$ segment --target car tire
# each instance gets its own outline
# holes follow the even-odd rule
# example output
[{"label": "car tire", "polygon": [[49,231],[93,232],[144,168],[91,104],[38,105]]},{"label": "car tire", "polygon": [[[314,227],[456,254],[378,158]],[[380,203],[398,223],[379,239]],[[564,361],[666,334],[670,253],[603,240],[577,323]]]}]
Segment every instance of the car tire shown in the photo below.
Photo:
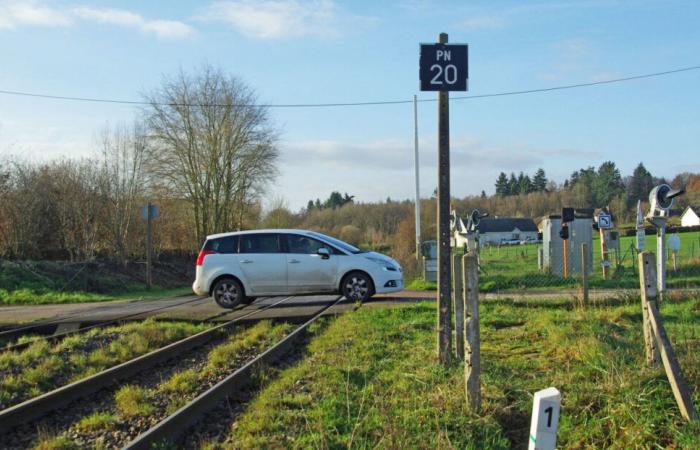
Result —
[{"label": "car tire", "polygon": [[344,277],[341,283],[341,294],[349,300],[363,302],[369,299],[374,294],[374,287],[371,278],[366,274],[362,272],[351,272]]},{"label": "car tire", "polygon": [[245,297],[242,285],[236,280],[232,278],[222,278],[216,282],[212,290],[212,296],[217,304],[222,308],[231,309],[244,301]]}]

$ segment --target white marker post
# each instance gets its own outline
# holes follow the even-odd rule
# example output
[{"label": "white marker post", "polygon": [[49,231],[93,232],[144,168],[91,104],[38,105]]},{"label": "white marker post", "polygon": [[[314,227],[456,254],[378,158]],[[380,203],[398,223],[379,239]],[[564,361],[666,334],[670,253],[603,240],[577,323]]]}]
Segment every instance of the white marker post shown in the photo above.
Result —
[{"label": "white marker post", "polygon": [[529,440],[529,450],[554,450],[556,446],[557,432],[559,419],[561,398],[560,393],[557,388],[551,387],[535,393],[533,407]]}]

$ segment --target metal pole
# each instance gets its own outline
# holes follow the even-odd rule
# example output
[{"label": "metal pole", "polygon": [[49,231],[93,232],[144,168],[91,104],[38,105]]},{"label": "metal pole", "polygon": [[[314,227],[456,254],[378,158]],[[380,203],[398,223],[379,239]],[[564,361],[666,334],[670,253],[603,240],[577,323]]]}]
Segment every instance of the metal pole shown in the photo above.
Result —
[{"label": "metal pole", "polygon": [[147,205],[147,246],[146,283],[147,289],[151,289],[152,285],[152,206],[150,202]]},{"label": "metal pole", "polygon": [[[438,359],[443,364],[449,362],[451,351],[451,261],[450,234],[450,173],[449,150],[449,91],[439,91],[438,96],[438,199],[437,206],[438,228],[438,321],[437,325],[438,337]],[[448,43],[448,35],[440,32],[439,43],[444,44]]]},{"label": "metal pole", "polygon": [[666,225],[664,221],[657,228],[657,255],[656,259],[657,281],[657,288],[658,292],[657,297],[660,304],[664,300],[666,287],[666,272],[665,268],[666,256],[666,247],[665,243]]},{"label": "metal pole", "polygon": [[419,161],[418,138],[417,102],[417,96],[414,94],[414,142],[415,164],[415,222],[416,244],[416,258],[419,259],[420,257],[421,230],[420,223],[420,200],[419,177]]},{"label": "metal pole", "polygon": [[588,271],[588,243],[581,243],[582,269],[581,273],[582,275],[583,302],[584,306],[587,306],[589,302],[589,294]]}]

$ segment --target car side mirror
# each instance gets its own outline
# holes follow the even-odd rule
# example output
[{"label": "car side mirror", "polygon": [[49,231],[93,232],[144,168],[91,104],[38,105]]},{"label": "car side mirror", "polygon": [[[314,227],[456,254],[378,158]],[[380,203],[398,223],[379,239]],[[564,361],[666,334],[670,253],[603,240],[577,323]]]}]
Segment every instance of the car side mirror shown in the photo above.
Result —
[{"label": "car side mirror", "polygon": [[330,257],[330,251],[326,248],[322,248],[324,247],[317,249],[317,254],[321,256],[323,260],[324,259],[329,259]]}]

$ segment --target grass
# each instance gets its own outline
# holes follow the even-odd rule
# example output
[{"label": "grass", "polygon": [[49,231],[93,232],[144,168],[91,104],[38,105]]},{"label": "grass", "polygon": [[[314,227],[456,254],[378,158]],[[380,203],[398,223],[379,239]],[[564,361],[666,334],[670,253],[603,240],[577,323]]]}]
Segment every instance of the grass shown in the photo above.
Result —
[{"label": "grass", "polygon": [[117,410],[119,414],[125,417],[142,416],[150,414],[154,409],[149,400],[149,395],[147,389],[132,385],[124,385],[115,394],[114,398]]},{"label": "grass", "polygon": [[80,431],[85,432],[99,430],[108,430],[112,428],[117,421],[117,416],[107,413],[95,412],[81,419],[75,427]]},{"label": "grass", "polygon": [[144,300],[157,299],[192,294],[191,288],[187,287],[166,289],[155,286],[153,289],[149,290],[140,285],[132,285],[127,288],[125,292],[121,292],[116,294],[101,294],[78,291],[72,292],[57,291],[50,289],[19,289],[10,291],[5,289],[0,289],[0,305],[16,305],[20,304],[27,305],[50,304],[80,303],[99,302],[122,300]]},{"label": "grass", "polygon": [[[485,292],[516,290],[549,290],[563,288],[578,288],[581,284],[580,275],[574,275],[566,279],[560,276],[548,274],[538,270],[537,251],[541,245],[530,244],[511,246],[485,246],[480,251],[480,264],[481,272],[479,282],[480,291]],[[638,288],[637,255],[634,247],[635,237],[620,237],[620,264],[618,268],[611,267],[609,280],[605,280],[602,275],[600,242],[599,235],[594,233],[592,244],[593,271],[589,275],[589,284],[590,288],[633,289]],[[681,243],[681,250],[678,255],[678,270],[673,272],[670,257],[667,266],[667,287],[674,288],[700,287],[700,232],[680,233]],[[406,288],[413,290],[436,290],[436,284],[418,279],[407,281]],[[646,236],[645,243],[647,250],[656,251],[656,236]],[[456,254],[461,254],[463,249],[456,249]]]},{"label": "grass", "polygon": [[81,379],[117,364],[206,329],[208,325],[198,325],[180,322],[167,322],[146,320],[118,326],[92,330],[84,334],[70,336],[55,344],[49,344],[46,340],[40,339],[23,351],[6,352],[0,353],[0,370],[10,374],[0,378],[0,407],[5,407],[9,404],[50,390],[68,381]]},{"label": "grass", "polygon": [[[443,448],[524,448],[527,444],[533,393],[553,385],[562,392],[562,412],[557,444],[561,448],[700,448],[700,423],[688,424],[681,418],[662,369],[645,367],[639,300],[627,299],[587,309],[574,308],[569,301],[501,300],[484,302],[481,307],[483,413],[473,414],[465,406],[463,365],[455,363],[443,368],[435,362],[435,303],[378,309],[363,309],[340,317],[310,344],[308,356],[296,366],[284,371],[251,402],[224,444],[208,444],[212,448]],[[696,405],[700,405],[700,300],[684,298],[666,302],[661,310]]]},{"label": "grass", "polygon": [[160,272],[158,280],[164,281],[164,285],[148,290],[142,281],[142,271],[106,262],[80,263],[71,263],[48,261],[16,261],[0,260],[0,305],[71,303],[98,302],[116,300],[147,299],[167,297],[192,293],[188,283],[182,283],[181,274],[171,268]]}]

